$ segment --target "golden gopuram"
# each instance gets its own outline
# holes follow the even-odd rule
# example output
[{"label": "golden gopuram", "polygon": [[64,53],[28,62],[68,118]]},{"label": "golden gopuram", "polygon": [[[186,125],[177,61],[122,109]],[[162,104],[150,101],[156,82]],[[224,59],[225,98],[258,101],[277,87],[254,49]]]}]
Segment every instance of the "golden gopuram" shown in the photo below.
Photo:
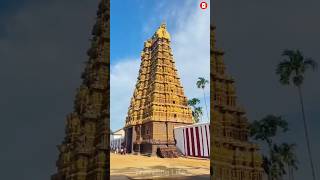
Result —
[{"label": "golden gopuram", "polygon": [[109,55],[109,1],[101,1],[97,15],[97,21],[92,31],[91,47],[87,52],[89,59],[86,63],[85,71],[82,75],[83,82],[77,92],[74,103],[74,111],[67,116],[66,120],[65,137],[62,143],[58,145],[59,155],[57,162],[56,160],[57,173],[51,176],[51,180],[105,180],[109,178],[109,118]]},{"label": "golden gopuram", "polygon": [[175,144],[173,132],[173,127],[190,124],[193,124],[192,112],[187,103],[187,99],[185,95],[178,76],[170,44],[170,35],[167,30],[166,25],[162,24],[157,30],[151,38],[145,41],[143,50],[141,54],[141,63],[136,85],[130,104],[125,122],[125,144],[126,148],[129,153],[140,153],[144,154],[155,155],[166,149],[169,151],[175,151]]},{"label": "golden gopuram", "polygon": [[211,61],[211,107],[213,107],[211,110],[211,140],[211,151],[212,179],[219,180],[263,180],[262,158],[257,145],[248,141],[249,132],[248,127],[248,121],[243,110],[237,105],[235,86],[234,79],[227,74],[223,58],[224,52],[215,48],[215,28],[211,26],[211,58],[213,58]]}]

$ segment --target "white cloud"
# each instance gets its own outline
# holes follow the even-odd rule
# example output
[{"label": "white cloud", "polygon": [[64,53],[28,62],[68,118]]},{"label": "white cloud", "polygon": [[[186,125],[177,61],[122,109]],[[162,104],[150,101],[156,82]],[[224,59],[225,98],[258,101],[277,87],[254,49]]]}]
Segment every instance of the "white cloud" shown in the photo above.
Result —
[{"label": "white cloud", "polygon": [[[185,91],[185,95],[189,98],[198,98],[203,101],[203,92],[195,86],[198,77],[204,77],[209,80],[210,74],[210,45],[209,41],[210,37],[210,30],[209,26],[210,22],[210,13],[209,9],[203,10],[199,8],[200,1],[196,2],[192,1],[185,1],[185,5],[180,3],[175,6],[168,7],[165,5],[161,4],[162,9],[157,9],[157,11],[162,12],[158,19],[158,23],[164,20],[168,23],[168,27],[172,40],[171,45],[173,50],[173,54],[181,81]],[[136,82],[139,69],[140,60],[134,59],[126,59],[128,60],[123,60],[111,67],[111,128],[114,130],[121,127],[124,123],[129,103],[133,93],[134,86]],[[144,26],[142,31],[148,31],[156,28],[160,25],[155,25],[155,19],[151,17]],[[205,91],[207,96],[206,98],[209,112],[209,84]],[[204,117],[206,119],[204,103],[202,102]],[[179,6],[179,12],[177,9]]]},{"label": "white cloud", "polygon": [[[203,10],[199,8],[200,0],[199,3],[194,3],[188,4],[189,8],[195,9],[191,14],[185,14],[190,12],[188,11],[183,11],[175,17],[178,19],[172,19],[178,22],[177,28],[172,32],[172,44],[173,52],[179,74],[187,96],[189,98],[196,97],[203,101],[203,95],[201,90],[196,88],[195,84],[199,76],[200,77],[204,77],[209,80],[210,76],[210,30],[209,26],[210,22],[210,14],[209,10]],[[205,90],[207,97],[210,94],[208,86]],[[207,101],[208,106],[210,101]]]},{"label": "white cloud", "polygon": [[139,59],[127,59],[123,60],[116,64],[111,66],[110,83],[111,86],[110,91],[111,96],[110,99],[111,106],[110,110],[111,118],[110,124],[112,130],[117,130],[115,129],[121,128],[121,124],[124,124],[125,119],[131,98],[133,94],[134,87],[137,79],[139,69],[140,61]]}]

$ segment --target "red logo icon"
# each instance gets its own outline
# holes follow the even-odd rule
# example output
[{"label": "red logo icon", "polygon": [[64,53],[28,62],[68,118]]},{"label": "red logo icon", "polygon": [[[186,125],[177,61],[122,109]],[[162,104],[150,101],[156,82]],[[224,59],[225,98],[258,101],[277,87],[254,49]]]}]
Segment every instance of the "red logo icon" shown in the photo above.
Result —
[{"label": "red logo icon", "polygon": [[209,5],[205,2],[201,2],[200,5],[201,10],[202,9],[206,9],[208,6]]}]

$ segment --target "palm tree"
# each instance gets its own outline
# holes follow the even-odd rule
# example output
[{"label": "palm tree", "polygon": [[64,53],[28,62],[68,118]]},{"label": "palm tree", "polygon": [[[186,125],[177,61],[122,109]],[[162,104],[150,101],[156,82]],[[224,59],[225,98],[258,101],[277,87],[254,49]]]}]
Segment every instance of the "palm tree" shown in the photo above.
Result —
[{"label": "palm tree", "polygon": [[202,89],[203,90],[204,98],[205,105],[207,118],[209,119],[209,117],[207,107],[206,98],[204,89],[209,82],[209,81],[202,77],[199,77],[197,82],[196,83],[197,87]]},{"label": "palm tree", "polygon": [[202,109],[202,107],[197,107],[196,105],[200,103],[200,100],[196,98],[191,98],[193,99],[188,100],[188,105],[192,107],[192,115],[194,119],[195,123],[198,123],[203,114]]},{"label": "palm tree", "polygon": [[284,50],[282,54],[282,56],[286,58],[277,65],[276,74],[280,75],[280,83],[284,85],[288,85],[292,83],[297,87],[299,96],[302,113],[302,115],[304,127],[305,136],[307,144],[307,147],[309,158],[310,163],[312,171],[313,180],[316,180],[315,170],[314,167],[311,150],[311,144],[309,136],[308,125],[305,114],[303,101],[302,90],[302,86],[306,70],[307,70],[311,68],[315,70],[317,66],[317,64],[313,59],[304,57],[301,51],[297,50]]},{"label": "palm tree", "polygon": [[275,143],[272,147],[272,149],[269,149],[269,154],[271,155],[267,156],[263,155],[263,161],[262,166],[264,170],[268,176],[268,180],[275,180],[282,179],[283,175],[286,173],[285,168],[285,163],[284,163],[280,153],[279,154],[276,150],[278,146]]},{"label": "palm tree", "polygon": [[194,107],[201,102],[200,101],[200,100],[196,98],[191,98],[193,99],[188,100],[188,105],[192,107]]},{"label": "palm tree", "polygon": [[287,174],[286,167],[287,162],[285,160],[285,156],[284,158],[285,152],[283,150],[283,144],[286,144],[284,143],[280,145],[280,146],[276,144],[273,145],[271,161],[272,161],[272,168],[276,169],[275,170],[271,179],[280,179],[282,180],[284,175]]},{"label": "palm tree", "polygon": [[268,150],[268,154],[267,156],[263,156],[263,165],[264,170],[268,176],[268,179],[271,180],[278,179],[283,176],[285,172],[283,163],[280,154],[275,150],[277,146],[274,142],[274,138],[280,131],[285,132],[288,130],[288,123],[280,116],[270,115],[268,115],[259,121],[256,120],[251,123],[249,129],[250,137],[251,137],[255,140],[259,140],[267,144]]},{"label": "palm tree", "polygon": [[268,115],[262,119],[258,121],[257,120],[253,121],[250,125],[250,135],[253,139],[258,140],[260,140],[266,142],[270,150],[271,148],[272,150],[273,143],[273,139],[277,134],[279,131],[286,132],[288,131],[288,123],[280,116],[270,115]]},{"label": "palm tree", "polygon": [[291,144],[283,143],[279,146],[276,146],[275,150],[280,156],[283,162],[286,164],[289,178],[289,180],[293,180],[293,172],[294,168],[296,170],[298,169],[297,162],[298,164],[297,158],[295,154],[295,149],[296,145],[295,144]]},{"label": "palm tree", "polygon": [[195,123],[197,123],[201,120],[199,119],[202,119],[203,111],[202,112],[202,107],[196,107],[194,110]]}]

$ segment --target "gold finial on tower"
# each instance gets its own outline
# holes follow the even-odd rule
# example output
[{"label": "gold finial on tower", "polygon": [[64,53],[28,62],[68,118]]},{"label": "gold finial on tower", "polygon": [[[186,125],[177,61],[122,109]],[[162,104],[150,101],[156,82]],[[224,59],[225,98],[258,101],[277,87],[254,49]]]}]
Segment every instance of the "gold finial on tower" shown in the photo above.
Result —
[{"label": "gold finial on tower", "polygon": [[164,22],[162,22],[160,26],[156,32],[155,31],[155,36],[153,37],[160,38],[164,38],[169,40],[170,42],[170,35],[167,30],[166,27],[166,23]]},{"label": "gold finial on tower", "polygon": [[160,28],[162,28],[166,29],[166,22],[164,21],[163,20],[160,26]]}]

